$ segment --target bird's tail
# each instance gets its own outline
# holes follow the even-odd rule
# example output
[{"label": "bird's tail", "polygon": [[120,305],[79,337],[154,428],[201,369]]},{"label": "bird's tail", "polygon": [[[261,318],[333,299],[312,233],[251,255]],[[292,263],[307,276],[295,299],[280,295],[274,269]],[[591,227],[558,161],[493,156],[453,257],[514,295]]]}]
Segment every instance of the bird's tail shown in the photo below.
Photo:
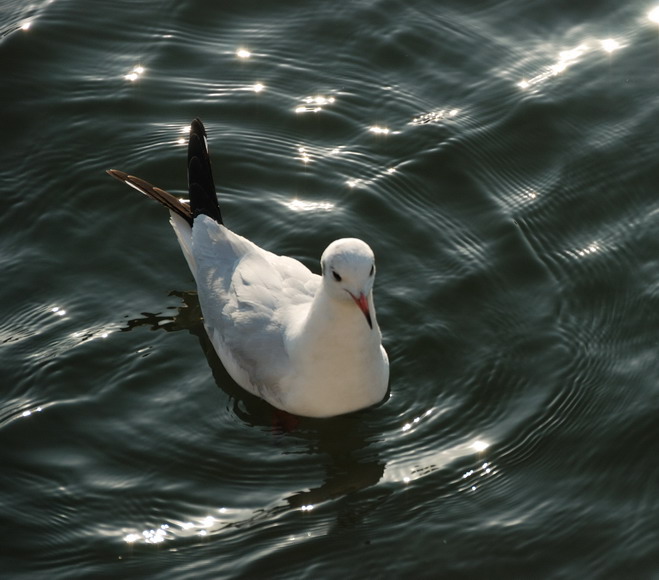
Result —
[{"label": "bird's tail", "polygon": [[190,135],[188,147],[188,163],[189,203],[182,200],[168,192],[142,179],[111,168],[107,173],[160,203],[176,214],[180,216],[191,226],[195,217],[200,214],[207,215],[219,223],[223,222],[216,194],[212,173],[205,128],[199,119],[195,119],[191,125]]},{"label": "bird's tail", "polygon": [[223,223],[221,212],[218,202],[213,178],[205,128],[200,119],[196,118],[192,121],[188,146],[188,177],[190,205],[193,217],[202,214],[207,215],[219,223]]}]

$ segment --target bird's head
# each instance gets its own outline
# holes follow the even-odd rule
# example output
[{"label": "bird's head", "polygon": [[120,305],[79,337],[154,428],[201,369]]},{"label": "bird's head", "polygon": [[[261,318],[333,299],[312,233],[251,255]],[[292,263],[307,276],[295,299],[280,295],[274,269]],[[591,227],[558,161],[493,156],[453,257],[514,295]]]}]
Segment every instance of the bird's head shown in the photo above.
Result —
[{"label": "bird's head", "polygon": [[332,242],[326,249],[321,258],[321,264],[324,288],[331,297],[338,300],[353,301],[363,313],[370,327],[373,328],[371,308],[369,301],[373,286],[375,274],[375,266],[374,255],[370,247],[363,241],[353,238],[344,238]]}]

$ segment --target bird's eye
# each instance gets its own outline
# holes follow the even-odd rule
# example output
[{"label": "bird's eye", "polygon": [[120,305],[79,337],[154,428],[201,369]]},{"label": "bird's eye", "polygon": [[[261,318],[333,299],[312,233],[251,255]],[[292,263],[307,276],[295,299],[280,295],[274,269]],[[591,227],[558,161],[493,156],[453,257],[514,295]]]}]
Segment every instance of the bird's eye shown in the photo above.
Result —
[{"label": "bird's eye", "polygon": [[372,265],[369,273],[369,277],[372,277],[374,274],[374,265]]},{"label": "bird's eye", "polygon": [[340,282],[342,279],[340,275],[337,272],[333,271],[332,270],[332,274],[334,278],[337,282]]}]

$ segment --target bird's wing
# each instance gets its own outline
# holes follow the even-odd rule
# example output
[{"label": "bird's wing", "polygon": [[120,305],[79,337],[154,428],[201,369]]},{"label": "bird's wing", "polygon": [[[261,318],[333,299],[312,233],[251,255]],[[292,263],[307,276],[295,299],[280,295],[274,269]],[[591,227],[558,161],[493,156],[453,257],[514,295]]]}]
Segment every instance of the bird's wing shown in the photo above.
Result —
[{"label": "bird's wing", "polygon": [[232,375],[244,388],[267,399],[272,399],[272,391],[277,389],[280,380],[290,372],[290,359],[285,347],[285,333],[289,323],[306,312],[320,283],[320,277],[312,273],[297,260],[276,255],[266,251],[202,214],[196,218],[192,230],[192,250],[196,265],[196,275],[199,298],[207,331],[218,353]]}]

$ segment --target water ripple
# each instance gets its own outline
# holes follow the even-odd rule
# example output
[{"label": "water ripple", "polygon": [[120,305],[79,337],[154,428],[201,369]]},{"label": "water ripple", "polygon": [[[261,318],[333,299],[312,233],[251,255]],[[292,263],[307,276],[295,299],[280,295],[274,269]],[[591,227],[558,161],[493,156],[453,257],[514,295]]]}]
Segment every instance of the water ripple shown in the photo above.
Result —
[{"label": "water ripple", "polygon": [[[1,179],[5,196],[0,264],[4,272],[0,350],[5,381],[0,416],[3,455],[1,524],[13,532],[4,544],[3,571],[18,577],[47,569],[53,578],[120,576],[235,577],[346,576],[413,576],[441,569],[446,576],[650,576],[655,548],[656,328],[659,283],[656,236],[656,25],[638,3],[597,5],[501,2],[473,7],[417,1],[246,3],[227,6],[215,3],[133,4],[93,12],[73,2],[11,3],[1,21],[5,100]],[[392,366],[390,397],[374,409],[332,420],[285,423],[263,402],[242,392],[226,373],[205,337],[193,283],[162,210],[107,180],[104,170],[115,165],[184,196],[187,125],[197,115],[207,124],[221,202],[231,227],[273,251],[295,256],[317,272],[319,254],[334,237],[357,234],[370,242],[379,261],[375,300]]]}]

